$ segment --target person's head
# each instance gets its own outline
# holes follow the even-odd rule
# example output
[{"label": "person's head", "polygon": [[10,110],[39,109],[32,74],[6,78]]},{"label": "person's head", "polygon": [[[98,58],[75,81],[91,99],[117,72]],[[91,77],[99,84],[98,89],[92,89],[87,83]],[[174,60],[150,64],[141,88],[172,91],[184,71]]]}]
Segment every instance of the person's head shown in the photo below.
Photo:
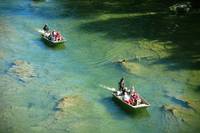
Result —
[{"label": "person's head", "polygon": [[135,93],[135,89],[132,88],[132,89],[131,93]]}]

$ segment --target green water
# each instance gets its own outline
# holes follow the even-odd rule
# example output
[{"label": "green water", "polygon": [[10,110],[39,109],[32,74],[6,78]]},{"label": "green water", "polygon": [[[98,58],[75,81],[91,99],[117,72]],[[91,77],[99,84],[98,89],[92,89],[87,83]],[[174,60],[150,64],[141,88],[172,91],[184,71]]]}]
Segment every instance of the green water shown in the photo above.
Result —
[{"label": "green water", "polygon": [[[138,133],[145,132],[156,133],[167,132],[172,133],[189,132],[194,133],[199,131],[200,113],[199,109],[200,103],[200,59],[199,46],[200,40],[197,36],[200,34],[199,27],[199,14],[193,14],[183,17],[179,17],[171,16],[166,13],[165,4],[160,3],[155,0],[137,2],[129,0],[122,1],[105,0],[101,1],[93,0],[47,0],[35,2],[30,0],[9,0],[0,2],[0,101],[0,133],[63,133],[70,132],[75,133],[79,132],[84,133],[107,133],[111,132],[126,133],[131,132]],[[113,101],[111,93],[100,86],[117,87],[118,80],[123,76],[125,77],[127,86],[135,85],[137,91],[151,103],[151,107],[146,110],[131,113],[124,110],[117,104]],[[36,29],[40,28],[46,23],[54,29],[61,31],[67,42],[62,46],[53,48],[46,45],[41,39]],[[28,62],[36,75],[24,81],[20,79],[20,76],[9,71],[13,66],[13,62],[19,60]],[[75,96],[79,97],[79,102],[75,102],[67,111],[59,111],[55,109],[60,99],[66,96]],[[169,105],[177,108],[174,113],[161,110],[162,105]],[[121,65],[115,62],[121,59],[129,59],[134,65],[129,64]],[[189,107],[183,102],[182,100],[189,102]]]}]

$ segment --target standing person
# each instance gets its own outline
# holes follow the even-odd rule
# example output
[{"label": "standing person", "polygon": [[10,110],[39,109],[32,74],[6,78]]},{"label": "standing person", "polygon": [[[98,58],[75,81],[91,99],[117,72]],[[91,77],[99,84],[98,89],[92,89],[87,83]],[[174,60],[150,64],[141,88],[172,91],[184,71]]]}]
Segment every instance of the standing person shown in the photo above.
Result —
[{"label": "standing person", "polygon": [[131,93],[131,98],[133,102],[133,105],[139,105],[141,103],[141,99],[138,93],[133,89]]},{"label": "standing person", "polygon": [[46,23],[43,28],[44,31],[47,32],[49,31],[49,28]]},{"label": "standing person", "polygon": [[125,82],[123,77],[122,77],[119,83],[119,91],[124,91],[125,86]]}]

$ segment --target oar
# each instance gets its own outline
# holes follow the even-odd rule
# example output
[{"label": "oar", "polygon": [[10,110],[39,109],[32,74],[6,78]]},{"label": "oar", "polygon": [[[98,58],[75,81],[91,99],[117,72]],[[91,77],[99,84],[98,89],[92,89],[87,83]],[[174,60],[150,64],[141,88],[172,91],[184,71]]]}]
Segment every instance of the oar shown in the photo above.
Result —
[{"label": "oar", "polygon": [[131,89],[135,91],[136,89],[134,85],[133,84]]},{"label": "oar", "polygon": [[44,33],[44,31],[40,29],[35,29],[36,31],[42,34]]},{"label": "oar", "polygon": [[110,91],[114,92],[118,91],[114,88],[113,88],[103,85],[100,84],[99,86]]}]

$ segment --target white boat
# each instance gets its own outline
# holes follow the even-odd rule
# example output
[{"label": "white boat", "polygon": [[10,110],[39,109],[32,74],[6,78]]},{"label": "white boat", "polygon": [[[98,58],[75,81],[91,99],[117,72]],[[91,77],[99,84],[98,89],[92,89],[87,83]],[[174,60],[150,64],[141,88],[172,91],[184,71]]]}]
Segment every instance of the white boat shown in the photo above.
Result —
[{"label": "white boat", "polygon": [[112,93],[114,99],[121,104],[126,106],[127,108],[128,110],[128,108],[131,109],[135,109],[146,108],[150,106],[150,105],[144,98],[140,96],[141,102],[141,103],[137,105],[133,105],[125,102],[123,99],[123,95],[117,95],[117,92],[116,91]]},{"label": "white boat", "polygon": [[45,41],[50,42],[48,43],[52,46],[59,44],[66,42],[65,41],[64,37],[63,36],[61,40],[54,40],[51,36],[51,32],[45,32],[44,30],[40,30],[39,28],[38,32],[42,35],[41,36]]}]

